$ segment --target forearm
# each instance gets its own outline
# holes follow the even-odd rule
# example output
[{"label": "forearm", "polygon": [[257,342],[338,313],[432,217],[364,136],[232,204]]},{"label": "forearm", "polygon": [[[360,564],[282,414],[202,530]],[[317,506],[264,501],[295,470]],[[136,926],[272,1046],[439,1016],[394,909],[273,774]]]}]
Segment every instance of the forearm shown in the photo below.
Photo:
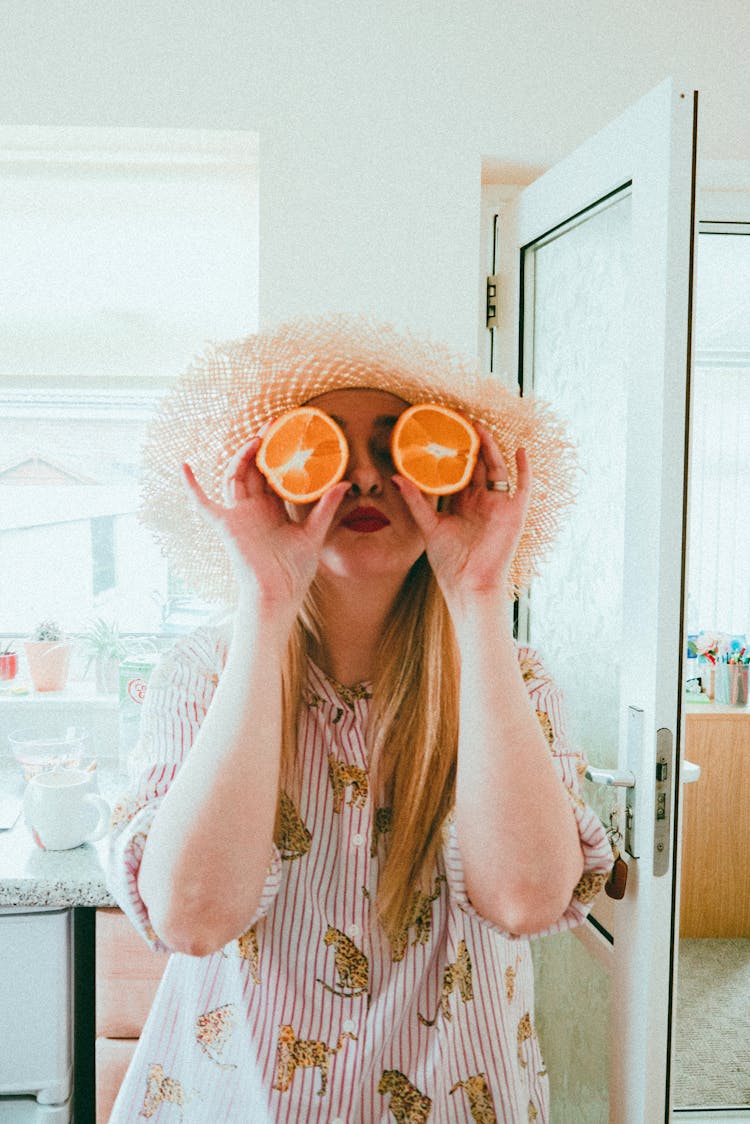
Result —
[{"label": "forearm", "polygon": [[281,668],[290,626],[287,615],[265,612],[255,603],[240,604],[226,666],[196,740],[162,803],[149,832],[139,875],[139,889],[157,934],[172,948],[201,955],[216,949],[238,934],[257,908],[270,859],[277,799],[282,725]]},{"label": "forearm", "polygon": [[456,801],[456,832],[463,859],[468,895],[478,912],[504,929],[517,933],[537,931],[554,922],[563,912],[582,871],[582,855],[574,813],[553,764],[552,757],[523,680],[507,616],[507,606],[497,596],[478,597],[453,614],[461,656],[460,725]]}]

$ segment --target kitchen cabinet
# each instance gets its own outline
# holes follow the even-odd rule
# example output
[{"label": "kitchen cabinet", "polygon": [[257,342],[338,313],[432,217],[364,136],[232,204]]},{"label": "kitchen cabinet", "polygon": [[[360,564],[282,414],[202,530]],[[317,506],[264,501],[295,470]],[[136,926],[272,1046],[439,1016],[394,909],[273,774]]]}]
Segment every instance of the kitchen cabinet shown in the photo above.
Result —
[{"label": "kitchen cabinet", "polygon": [[29,910],[22,908],[3,908],[0,912],[0,994],[3,1000],[0,1009],[0,1124],[42,1123],[67,1124],[72,1120],[71,1107],[73,1080],[73,952],[71,911],[67,909]]},{"label": "kitchen cabinet", "polygon": [[2,1097],[0,1101],[0,1124],[67,1124],[72,1120],[70,1102],[63,1105],[41,1105],[34,1097]]},{"label": "kitchen cabinet", "polygon": [[701,767],[699,781],[684,786],[682,835],[683,839],[680,909],[680,936],[688,938],[750,938],[750,834],[746,828],[748,795],[750,791],[750,710],[704,705],[687,708],[685,757]]},{"label": "kitchen cabinet", "polygon": [[[11,828],[0,832],[0,997],[0,1124],[73,1124],[95,1124],[95,937],[97,908],[115,906],[105,881],[108,842],[106,838],[65,852],[44,852],[36,846],[21,814]],[[127,787],[127,778],[100,757],[99,792],[112,806]],[[21,774],[15,762],[0,752],[0,797],[22,799],[24,788]],[[42,1103],[73,1088],[75,1092],[58,1104]],[[9,699],[0,699],[0,724],[1,728]]]},{"label": "kitchen cabinet", "polygon": [[133,1053],[168,959],[167,954],[152,952],[119,909],[101,908],[96,911],[96,1116],[97,1124],[106,1124],[119,1088]]}]

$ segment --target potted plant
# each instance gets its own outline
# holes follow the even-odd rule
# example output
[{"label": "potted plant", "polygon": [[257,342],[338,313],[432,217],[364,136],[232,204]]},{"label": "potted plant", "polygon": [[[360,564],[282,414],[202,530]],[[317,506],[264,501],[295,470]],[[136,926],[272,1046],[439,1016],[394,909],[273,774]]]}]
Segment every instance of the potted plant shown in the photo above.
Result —
[{"label": "potted plant", "polygon": [[63,690],[67,682],[72,646],[57,623],[51,620],[44,620],[39,624],[30,637],[24,644],[29,671],[35,690],[39,692]]},{"label": "potted plant", "polygon": [[18,668],[18,656],[11,644],[5,644],[0,650],[0,680],[10,680],[14,679]]},{"label": "potted plant", "polygon": [[86,675],[93,661],[95,667],[96,689],[98,693],[114,693],[118,691],[119,681],[119,666],[125,652],[117,624],[100,617],[92,621],[88,629],[79,638],[87,650],[89,659],[86,669]]}]

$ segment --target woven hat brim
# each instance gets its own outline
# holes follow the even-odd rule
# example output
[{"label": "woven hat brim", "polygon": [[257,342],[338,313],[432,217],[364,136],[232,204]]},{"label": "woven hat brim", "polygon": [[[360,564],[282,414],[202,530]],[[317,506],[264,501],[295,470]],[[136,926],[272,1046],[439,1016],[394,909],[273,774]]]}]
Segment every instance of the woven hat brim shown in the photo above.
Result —
[{"label": "woven hat brim", "polygon": [[458,410],[493,433],[505,461],[513,488],[516,482],[515,452],[524,446],[532,467],[533,481],[526,524],[509,573],[508,593],[512,596],[527,588],[557,537],[564,511],[575,498],[576,454],[565,428],[545,401],[515,395],[497,378],[481,375],[473,362],[436,343],[361,317],[331,316],[320,319],[297,321],[238,340],[210,345],[177,380],[162,402],[148,430],[143,452],[144,468],[141,517],[186,585],[206,600],[232,604],[236,598],[230,563],[220,539],[191,503],[180,478],[181,463],[188,462],[208,497],[221,501],[224,475],[231,458],[271,419],[330,390],[364,387],[387,391],[411,404],[433,402]]}]

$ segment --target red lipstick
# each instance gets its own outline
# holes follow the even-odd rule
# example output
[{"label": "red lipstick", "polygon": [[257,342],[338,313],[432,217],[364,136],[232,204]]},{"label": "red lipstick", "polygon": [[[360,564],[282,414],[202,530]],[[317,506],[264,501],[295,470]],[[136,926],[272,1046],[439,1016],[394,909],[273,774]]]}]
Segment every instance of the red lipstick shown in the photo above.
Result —
[{"label": "red lipstick", "polygon": [[357,507],[342,519],[340,525],[357,532],[364,533],[371,533],[379,530],[389,525],[390,521],[379,509],[372,507]]}]

